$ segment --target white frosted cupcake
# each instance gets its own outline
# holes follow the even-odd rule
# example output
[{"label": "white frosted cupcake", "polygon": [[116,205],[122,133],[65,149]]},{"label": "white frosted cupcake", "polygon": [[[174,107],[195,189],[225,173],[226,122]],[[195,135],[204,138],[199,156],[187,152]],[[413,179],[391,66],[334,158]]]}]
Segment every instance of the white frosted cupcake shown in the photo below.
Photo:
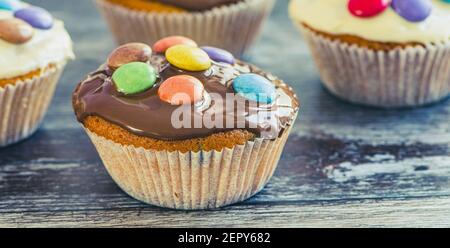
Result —
[{"label": "white frosted cupcake", "polygon": [[309,45],[325,86],[335,95],[351,102],[380,107],[407,107],[424,105],[446,98],[450,93],[450,14],[450,2],[443,0],[413,0],[409,1],[399,0],[388,1],[374,0],[292,0],[289,8],[291,18],[300,29]]},{"label": "white frosted cupcake", "polygon": [[72,42],[61,21],[54,20],[48,12],[41,8],[36,7],[17,1],[0,1],[0,147],[17,142],[31,135],[38,127],[52,98],[56,84],[68,59],[73,59]]},{"label": "white frosted cupcake", "polygon": [[119,44],[123,44],[131,42],[142,42],[151,45],[163,37],[179,35],[188,37],[197,41],[199,45],[211,45],[225,49],[240,57],[258,37],[263,23],[272,10],[275,0],[96,0],[99,8]]}]

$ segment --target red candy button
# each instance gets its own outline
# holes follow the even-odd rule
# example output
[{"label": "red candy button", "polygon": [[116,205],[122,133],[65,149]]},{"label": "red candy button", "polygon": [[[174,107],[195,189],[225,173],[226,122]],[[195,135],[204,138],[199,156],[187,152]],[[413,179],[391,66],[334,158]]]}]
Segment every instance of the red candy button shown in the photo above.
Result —
[{"label": "red candy button", "polygon": [[360,17],[371,17],[379,14],[386,10],[389,5],[390,5],[391,1],[392,0],[350,0],[348,4],[348,8],[351,13],[355,16]]},{"label": "red candy button", "polygon": [[161,100],[168,103],[172,105],[176,105],[189,104],[197,102],[201,100],[203,96],[204,91],[204,87],[200,80],[192,76],[186,75],[177,75],[169,78],[162,83],[158,90],[158,94]]},{"label": "red candy button", "polygon": [[169,48],[176,45],[185,45],[197,47],[197,46],[196,42],[186,37],[180,36],[171,36],[162,39],[156,42],[153,46],[153,51],[157,52],[158,53],[163,53]]}]

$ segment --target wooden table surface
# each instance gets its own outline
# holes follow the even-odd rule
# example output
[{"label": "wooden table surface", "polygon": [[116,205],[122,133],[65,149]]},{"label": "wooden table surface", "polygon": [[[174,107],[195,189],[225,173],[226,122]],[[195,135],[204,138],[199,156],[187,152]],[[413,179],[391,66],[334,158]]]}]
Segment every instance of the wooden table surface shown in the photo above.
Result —
[{"label": "wooden table surface", "polygon": [[27,141],[0,150],[0,227],[450,227],[450,100],[418,109],[396,110],[379,110],[351,105],[336,99],[324,90],[304,42],[287,17],[287,0],[279,0],[260,40],[247,55],[246,59],[281,77],[295,88],[303,104],[300,114],[274,177],[261,193],[245,202],[213,211],[177,211],[148,206],[133,199],[120,190],[108,175],[92,144],[75,119],[71,106],[71,93],[77,82],[103,62],[114,46],[112,38],[96,9],[91,1],[47,0],[29,1],[46,7],[65,22],[74,40],[77,60],[69,64],[58,87],[53,103],[41,129]]}]

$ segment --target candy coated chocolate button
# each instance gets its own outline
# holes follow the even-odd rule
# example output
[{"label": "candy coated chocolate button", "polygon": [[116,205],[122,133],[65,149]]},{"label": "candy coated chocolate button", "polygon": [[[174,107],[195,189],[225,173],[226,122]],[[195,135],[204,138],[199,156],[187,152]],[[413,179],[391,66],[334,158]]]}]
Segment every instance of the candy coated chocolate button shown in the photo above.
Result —
[{"label": "candy coated chocolate button", "polygon": [[25,43],[31,39],[34,34],[34,29],[27,23],[19,19],[15,18],[10,18],[8,19],[4,19],[0,20],[0,39],[4,40],[7,42],[15,44],[21,44]]},{"label": "candy coated chocolate button", "polygon": [[153,49],[156,53],[164,53],[169,48],[176,45],[186,45],[190,46],[197,47],[197,46],[196,42],[186,37],[180,36],[171,36],[162,39],[158,41],[154,44]]},{"label": "candy coated chocolate button", "polygon": [[205,46],[200,48],[205,51],[213,61],[225,63],[229,64],[233,64],[235,63],[235,59],[233,55],[229,52],[225,50],[218,48]]},{"label": "candy coated chocolate button", "polygon": [[141,43],[128,43],[117,48],[111,53],[108,59],[108,66],[112,69],[116,69],[125,64],[133,62],[147,62],[150,60],[152,53],[152,49],[148,45]]},{"label": "candy coated chocolate button", "polygon": [[169,63],[178,68],[190,71],[203,71],[209,69],[211,66],[211,60],[206,52],[199,48],[186,45],[177,45],[169,48],[166,52],[166,58],[169,62]]},{"label": "candy coated chocolate button", "polygon": [[189,104],[197,102],[201,100],[203,96],[204,91],[204,87],[202,83],[196,78],[192,76],[186,75],[177,75],[169,78],[162,83],[158,90],[158,94],[161,100],[168,103],[172,105],[176,105]]},{"label": "candy coated chocolate button", "polygon": [[54,23],[54,19],[53,18],[49,12],[42,8],[36,7],[28,7],[26,8],[20,9],[15,12],[14,11],[14,16],[25,21],[35,28],[40,29],[51,29]]},{"label": "candy coated chocolate button", "polygon": [[389,5],[391,2],[391,0],[350,0],[348,3],[348,8],[351,13],[355,16],[360,17],[371,17],[379,14],[386,10]]},{"label": "candy coated chocolate button", "polygon": [[156,72],[154,68],[150,65],[146,63],[140,62],[133,62],[121,66],[114,72],[112,78],[115,85],[118,91],[127,95],[140,93],[152,87],[156,80]]},{"label": "candy coated chocolate button", "polygon": [[432,10],[432,4],[430,0],[392,0],[392,7],[394,10],[396,12],[405,19],[411,22],[420,22],[426,19],[431,14]]},{"label": "candy coated chocolate button", "polygon": [[2,9],[12,11],[19,9],[22,5],[23,4],[19,1],[15,0],[0,0],[0,9]]},{"label": "candy coated chocolate button", "polygon": [[259,75],[250,73],[251,74],[244,74],[239,76],[234,79],[233,84],[233,88],[236,93],[241,96],[249,100],[258,102],[263,103],[272,103],[276,98],[276,90],[274,85],[266,78]]},{"label": "candy coated chocolate button", "polygon": [[444,2],[449,3],[450,3],[450,0],[443,0]]}]

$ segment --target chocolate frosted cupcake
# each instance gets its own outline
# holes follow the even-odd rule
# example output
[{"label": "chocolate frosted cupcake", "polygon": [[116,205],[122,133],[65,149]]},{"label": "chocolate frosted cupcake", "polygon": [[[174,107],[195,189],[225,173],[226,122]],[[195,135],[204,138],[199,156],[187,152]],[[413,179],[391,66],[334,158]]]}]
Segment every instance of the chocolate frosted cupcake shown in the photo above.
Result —
[{"label": "chocolate frosted cupcake", "polygon": [[201,0],[197,1],[191,0],[184,1],[178,0],[96,0],[96,1],[112,32],[120,45],[130,42],[140,42],[151,44],[164,37],[176,35],[182,35],[194,39],[201,45],[210,45],[228,50],[236,56],[241,56],[245,51],[255,40],[259,34],[263,23],[272,10],[275,0]]},{"label": "chocolate frosted cupcake", "polygon": [[235,60],[229,52],[213,47],[197,47],[195,42],[183,37],[170,37],[157,42],[152,48],[142,43],[132,43],[121,46],[112,53],[106,63],[79,84],[73,95],[73,104],[76,115],[96,147],[109,173],[122,189],[130,195],[144,202],[159,206],[178,209],[201,209],[216,208],[245,200],[260,191],[266,184],[273,174],[293,123],[296,118],[299,104],[292,89],[275,77],[251,65]]},{"label": "chocolate frosted cupcake", "polygon": [[67,33],[62,22],[54,19],[47,11],[41,8],[35,7],[19,1],[11,0],[6,1],[0,0],[0,147],[15,143],[31,135],[38,127],[46,112],[54,92],[58,80],[68,59],[73,58],[71,39]]},{"label": "chocolate frosted cupcake", "polygon": [[310,47],[324,84],[332,93],[345,100],[366,105],[385,107],[410,107],[423,105],[438,101],[450,95],[450,22],[450,2],[443,0],[328,0],[291,0],[290,13],[293,20],[300,29]]}]

